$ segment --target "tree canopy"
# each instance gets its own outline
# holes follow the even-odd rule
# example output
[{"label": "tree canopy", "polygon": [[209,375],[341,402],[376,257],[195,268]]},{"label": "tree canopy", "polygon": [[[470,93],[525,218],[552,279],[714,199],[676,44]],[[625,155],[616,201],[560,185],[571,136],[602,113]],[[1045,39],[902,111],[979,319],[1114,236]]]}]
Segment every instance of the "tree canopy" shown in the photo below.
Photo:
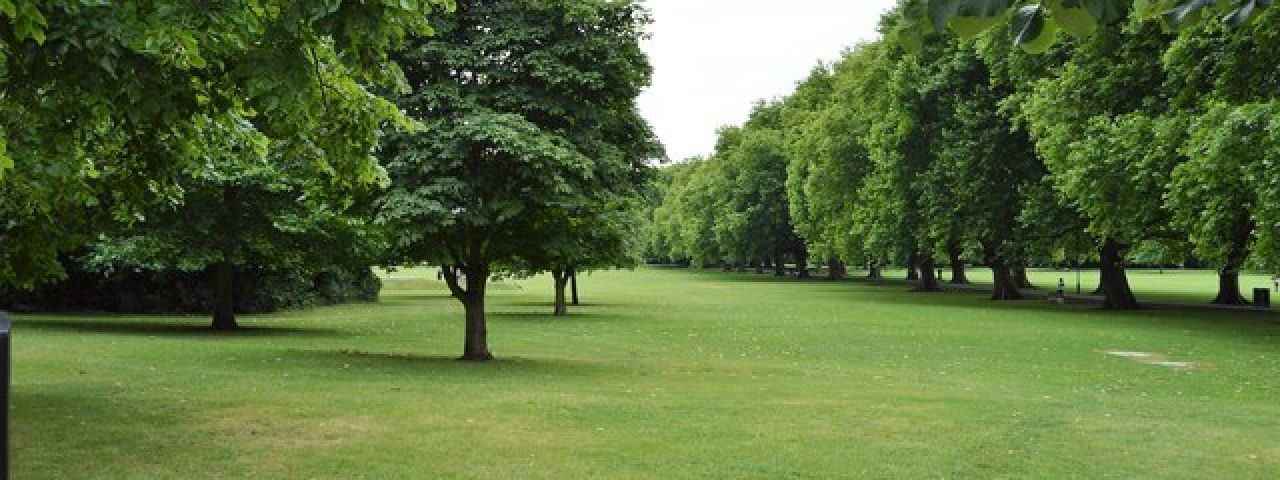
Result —
[{"label": "tree canopy", "polygon": [[392,103],[372,93],[368,87],[401,88],[404,82],[386,53],[409,35],[430,34],[429,20],[451,7],[447,0],[389,1],[266,1],[210,3],[179,0],[136,2],[121,5],[95,1],[36,2],[27,0],[0,0],[0,129],[0,283],[27,287],[60,274],[57,253],[78,246],[105,221],[137,219],[151,202],[178,202],[182,192],[176,181],[191,164],[217,162],[223,151],[244,144],[267,146],[273,155],[297,158],[295,164],[342,184],[373,184],[382,177],[373,153],[384,125],[410,126],[410,122]]},{"label": "tree canopy", "polygon": [[490,360],[484,312],[485,284],[494,271],[520,263],[540,269],[564,260],[592,241],[620,241],[624,237],[583,230],[625,227],[600,216],[621,202],[640,196],[648,179],[647,161],[660,155],[660,147],[636,110],[635,99],[651,77],[650,67],[638,44],[649,15],[639,5],[626,1],[458,1],[456,14],[437,24],[436,36],[413,38],[408,49],[394,57],[402,65],[413,92],[398,98],[399,105],[427,127],[421,131],[391,137],[384,154],[393,185],[380,201],[380,220],[393,229],[394,260],[441,265],[450,290],[466,307],[467,328],[463,360]]},{"label": "tree canopy", "polygon": [[[912,45],[895,36],[850,49],[840,61],[814,69],[790,95],[764,103],[740,126],[725,126],[712,156],[672,168],[663,199],[654,209],[654,249],[699,265],[759,260],[753,246],[771,237],[743,227],[752,209],[730,199],[754,190],[742,186],[783,182],[793,232],[811,250],[834,261],[868,264],[874,277],[882,260],[907,267],[919,290],[936,290],[935,263],[950,263],[953,282],[964,283],[964,265],[970,261],[992,268],[996,281],[995,299],[1018,299],[1028,264],[1099,262],[1104,307],[1122,309],[1139,307],[1124,273],[1130,259],[1162,264],[1191,260],[1220,269],[1219,303],[1244,303],[1236,278],[1245,265],[1275,267],[1273,188],[1275,83],[1280,71],[1269,53],[1276,47],[1275,10],[1266,2],[987,2],[906,0],[882,19],[887,32],[929,24],[930,29]],[[1004,38],[1026,34],[1017,17],[1030,10],[1076,34],[1064,42],[1039,44],[1032,56]],[[781,181],[775,170],[738,161],[750,138],[776,138],[788,160]],[[760,120],[776,108],[781,120],[774,126]],[[943,24],[965,35],[934,35]],[[1194,21],[1217,11],[1224,19]],[[1013,24],[998,22],[1006,14],[1014,15]]]}]

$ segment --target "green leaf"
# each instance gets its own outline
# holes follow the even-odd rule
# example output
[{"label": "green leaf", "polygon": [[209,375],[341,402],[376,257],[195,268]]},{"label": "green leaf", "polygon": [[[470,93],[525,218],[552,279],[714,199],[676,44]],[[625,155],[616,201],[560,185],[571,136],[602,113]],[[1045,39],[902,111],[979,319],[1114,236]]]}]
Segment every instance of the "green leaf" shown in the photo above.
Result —
[{"label": "green leaf", "polygon": [[1244,24],[1254,17],[1258,9],[1262,8],[1271,7],[1273,0],[1246,0],[1240,2],[1239,6],[1223,17],[1223,22],[1234,27],[1238,27]]},{"label": "green leaf", "polygon": [[1098,20],[1091,15],[1088,11],[1082,8],[1074,8],[1060,7],[1053,10],[1053,17],[1056,24],[1069,34],[1077,38],[1085,38],[1091,35],[1097,28]]},{"label": "green leaf", "polygon": [[1133,1],[1119,0],[1075,0],[1075,2],[1071,2],[1063,1],[1064,5],[1071,3],[1077,3],[1095,19],[1099,22],[1106,24],[1114,23],[1124,18],[1126,13],[1132,5]]},{"label": "green leaf", "polygon": [[1216,0],[1191,0],[1163,13],[1163,19],[1168,25],[1174,28],[1180,28],[1197,23],[1202,17],[1202,13],[1205,8],[1213,5]]},{"label": "green leaf", "polygon": [[998,16],[986,17],[965,17],[957,16],[952,18],[947,24],[954,33],[962,38],[971,38],[994,26],[1000,22],[1003,18]]},{"label": "green leaf", "polygon": [[1042,53],[1052,46],[1056,38],[1057,25],[1047,20],[1044,7],[1038,4],[1022,7],[1015,13],[1011,22],[1011,31],[1014,36],[1015,43],[1029,53]]}]

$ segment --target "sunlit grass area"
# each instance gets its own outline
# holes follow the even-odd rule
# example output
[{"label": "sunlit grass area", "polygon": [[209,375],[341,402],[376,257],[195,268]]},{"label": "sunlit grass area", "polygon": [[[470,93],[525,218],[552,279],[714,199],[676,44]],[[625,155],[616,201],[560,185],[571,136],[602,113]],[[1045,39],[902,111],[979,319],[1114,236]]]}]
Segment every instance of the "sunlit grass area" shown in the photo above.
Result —
[{"label": "sunlit grass area", "polygon": [[[454,361],[462,345],[461,309],[428,269],[391,272],[381,302],[248,317],[241,333],[217,334],[202,330],[206,319],[181,317],[22,315],[16,318],[11,419],[13,478],[1184,478],[1274,479],[1280,474],[1280,333],[1272,315],[1205,311],[1102,312],[1083,305],[1055,306],[1042,301],[992,303],[976,292],[920,294],[895,286],[668,269],[591,274],[580,278],[584,304],[565,318],[552,317],[550,279],[511,280],[492,290],[489,339],[499,361],[477,365]],[[1140,292],[1212,295],[1213,276],[1134,274]]]}]

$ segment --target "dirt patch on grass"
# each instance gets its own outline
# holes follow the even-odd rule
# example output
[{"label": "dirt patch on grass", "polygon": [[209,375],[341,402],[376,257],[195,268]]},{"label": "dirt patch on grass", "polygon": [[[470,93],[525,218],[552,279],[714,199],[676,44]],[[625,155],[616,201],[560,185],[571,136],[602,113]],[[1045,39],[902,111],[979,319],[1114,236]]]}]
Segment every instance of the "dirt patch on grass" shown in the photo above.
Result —
[{"label": "dirt patch on grass", "polygon": [[300,418],[290,412],[243,408],[213,411],[207,426],[217,433],[238,441],[273,447],[303,448],[330,447],[361,440],[385,431],[390,427],[387,421],[370,415],[359,415],[325,418]]}]

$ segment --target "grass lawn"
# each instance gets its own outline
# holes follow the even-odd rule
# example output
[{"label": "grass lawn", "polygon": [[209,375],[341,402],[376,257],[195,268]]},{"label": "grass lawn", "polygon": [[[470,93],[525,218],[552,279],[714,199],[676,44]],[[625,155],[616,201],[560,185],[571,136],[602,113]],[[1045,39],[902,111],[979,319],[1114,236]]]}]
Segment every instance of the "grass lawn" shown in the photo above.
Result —
[{"label": "grass lawn", "polygon": [[[1116,313],[1036,301],[995,304],[979,293],[912,294],[902,288],[665,269],[582,276],[583,306],[564,319],[550,317],[550,279],[534,279],[495,287],[490,302],[490,340],[499,361],[480,365],[455,362],[462,345],[461,309],[426,270],[401,271],[388,280],[382,302],[242,318],[245,332],[222,336],[197,329],[206,319],[179,317],[23,315],[16,317],[11,417],[13,478],[664,478],[1097,478],[1280,479],[1280,329],[1268,313],[1152,311]],[[1171,368],[1109,355],[1108,351],[1152,352],[1193,367]]]}]

